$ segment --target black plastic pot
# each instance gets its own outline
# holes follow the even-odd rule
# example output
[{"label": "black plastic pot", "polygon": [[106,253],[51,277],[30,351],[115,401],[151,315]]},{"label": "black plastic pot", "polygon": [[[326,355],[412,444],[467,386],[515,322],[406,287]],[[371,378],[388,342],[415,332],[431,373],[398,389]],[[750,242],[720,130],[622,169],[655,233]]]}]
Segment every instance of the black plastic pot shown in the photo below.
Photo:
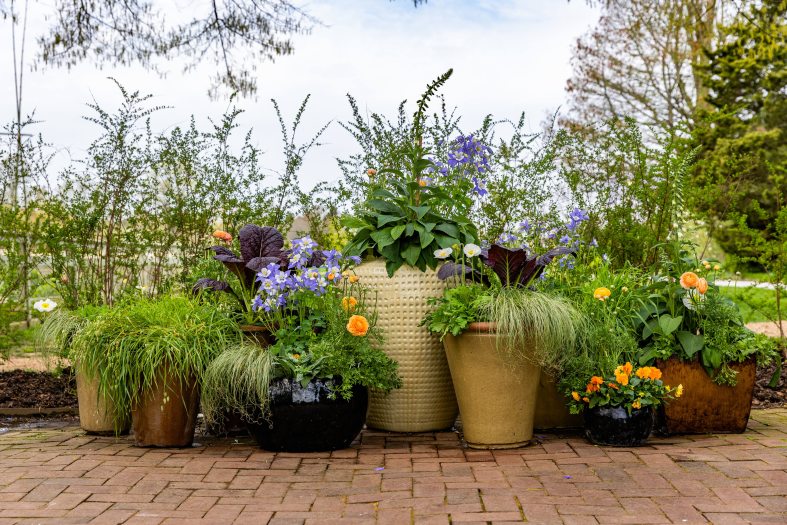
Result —
[{"label": "black plastic pot", "polygon": [[584,411],[584,425],[586,438],[596,444],[602,445],[628,447],[641,445],[646,441],[652,431],[654,422],[652,407],[644,407],[640,409],[633,409],[630,415],[624,407],[596,407]]},{"label": "black plastic pot", "polygon": [[339,396],[335,399],[330,399],[332,381],[314,380],[304,388],[299,383],[286,379],[272,381],[269,388],[270,402],[270,412],[268,420],[248,424],[249,431],[255,438],[261,448],[272,451],[295,452],[310,452],[335,450],[345,448],[358,436],[365,422],[368,405],[368,393],[366,388],[359,385],[353,387],[351,400],[345,400]]}]

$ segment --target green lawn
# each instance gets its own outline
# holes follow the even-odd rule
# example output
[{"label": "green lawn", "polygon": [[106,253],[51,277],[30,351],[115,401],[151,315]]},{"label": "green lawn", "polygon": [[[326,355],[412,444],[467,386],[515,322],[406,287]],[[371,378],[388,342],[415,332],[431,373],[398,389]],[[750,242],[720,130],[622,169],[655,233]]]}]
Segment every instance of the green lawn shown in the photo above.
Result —
[{"label": "green lawn", "polygon": [[[737,303],[743,316],[744,322],[766,322],[776,319],[776,307],[775,290],[755,288],[733,287],[720,287],[721,293],[730,298]],[[783,316],[787,313],[787,302],[782,302]]]}]

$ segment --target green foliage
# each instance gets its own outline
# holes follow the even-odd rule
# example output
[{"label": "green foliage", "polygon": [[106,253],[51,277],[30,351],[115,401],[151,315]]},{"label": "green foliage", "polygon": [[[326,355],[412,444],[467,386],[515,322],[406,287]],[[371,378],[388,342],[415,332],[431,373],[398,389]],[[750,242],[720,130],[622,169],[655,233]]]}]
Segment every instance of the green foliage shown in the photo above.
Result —
[{"label": "green foliage", "polygon": [[100,394],[108,396],[117,405],[119,418],[125,417],[131,410],[162,377],[165,372],[183,383],[194,380],[200,382],[210,362],[226,349],[240,344],[241,336],[237,325],[232,318],[209,305],[199,304],[186,298],[177,296],[166,296],[156,300],[144,298],[129,299],[98,315],[73,334],[70,347],[70,356],[77,368],[98,379]]},{"label": "green foliage", "polygon": [[429,298],[429,304],[435,308],[422,320],[421,326],[426,326],[429,331],[440,335],[441,340],[449,333],[458,337],[466,328],[469,323],[486,320],[482,314],[482,305],[491,299],[486,290],[482,285],[459,285],[446,290],[442,297]]},{"label": "green foliage", "polygon": [[[466,195],[459,196],[448,188],[430,185],[428,175],[436,170],[436,165],[429,157],[431,151],[423,146],[423,121],[428,102],[452,74],[450,70],[429,85],[419,100],[411,129],[412,135],[390,151],[392,166],[376,171],[373,176],[386,177],[384,186],[378,181],[356,216],[344,218],[343,225],[356,231],[344,251],[351,255],[360,255],[369,252],[386,260],[386,268],[390,277],[405,263],[423,270],[436,268],[438,261],[433,254],[435,250],[458,244],[475,242],[477,235],[476,229],[467,217],[471,203]],[[467,203],[463,208],[456,209],[456,200]],[[445,215],[445,210],[456,210],[450,215]]]},{"label": "green foliage", "polygon": [[566,355],[566,350],[574,347],[582,319],[580,315],[569,301],[559,296],[517,288],[502,287],[492,291],[490,299],[482,304],[482,310],[484,317],[497,323],[498,346],[517,358],[530,360],[548,371],[559,369]]},{"label": "green foliage", "polygon": [[273,359],[271,353],[265,348],[250,342],[246,342],[224,350],[210,363],[204,373],[201,394],[201,404],[206,420],[210,422],[220,422],[229,406],[245,420],[253,422],[264,418],[267,412],[268,396],[268,389],[272,374]]},{"label": "green foliage", "polygon": [[621,122],[610,122],[600,127],[598,141],[584,140],[581,135],[574,135],[562,153],[561,175],[568,188],[571,202],[590,214],[590,220],[584,231],[587,238],[594,238],[615,264],[622,266],[625,262],[645,269],[656,261],[657,251],[653,249],[680,233],[680,229],[688,214],[684,192],[685,182],[694,154],[685,151],[681,143],[674,139],[666,138],[652,145],[644,141],[641,130],[632,119]]},{"label": "green foliage", "polygon": [[[734,385],[736,380],[728,364],[743,361],[751,356],[755,356],[760,364],[766,364],[776,356],[775,343],[771,345],[756,344],[749,346],[754,340],[754,334],[744,327],[737,305],[722,295],[713,283],[715,272],[710,263],[703,264],[677,243],[670,247],[675,254],[673,258],[662,262],[661,271],[645,289],[649,295],[650,301],[638,314],[639,320],[636,327],[642,349],[638,362],[645,364],[656,358],[666,359],[674,356],[683,360],[698,360],[716,383]],[[707,291],[691,281],[698,279],[707,281]]]},{"label": "green foliage", "polygon": [[[707,51],[708,65],[701,71],[710,91],[708,98],[709,107],[696,116],[701,123],[694,135],[694,141],[703,149],[693,175],[694,199],[696,205],[708,218],[713,232],[725,251],[761,265],[763,244],[779,238],[776,232],[776,222],[787,193],[787,135],[784,131],[784,124],[787,120],[787,76],[783,73],[787,68],[787,1],[775,0],[768,2],[750,2],[729,24],[722,26],[720,43],[713,49]],[[773,258],[772,252],[764,260]]]}]

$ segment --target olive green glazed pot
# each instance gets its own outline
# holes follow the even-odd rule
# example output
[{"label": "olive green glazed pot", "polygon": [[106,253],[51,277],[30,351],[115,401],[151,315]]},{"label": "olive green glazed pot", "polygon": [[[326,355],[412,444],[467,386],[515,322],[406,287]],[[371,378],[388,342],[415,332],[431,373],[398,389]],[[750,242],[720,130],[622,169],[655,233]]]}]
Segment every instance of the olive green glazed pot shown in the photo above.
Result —
[{"label": "olive green glazed pot", "polygon": [[465,442],[469,447],[481,449],[504,449],[521,447],[528,444],[533,436],[535,409],[541,371],[539,367],[524,360],[507,356],[497,345],[497,336],[494,323],[472,323],[464,333],[457,337],[448,334],[443,341],[460,410]]}]

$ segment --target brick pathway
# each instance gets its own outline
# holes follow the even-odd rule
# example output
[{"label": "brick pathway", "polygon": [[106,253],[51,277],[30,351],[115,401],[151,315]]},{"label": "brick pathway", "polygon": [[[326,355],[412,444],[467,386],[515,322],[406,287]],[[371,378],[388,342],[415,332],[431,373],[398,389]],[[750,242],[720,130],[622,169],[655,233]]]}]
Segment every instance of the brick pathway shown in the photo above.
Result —
[{"label": "brick pathway", "polygon": [[742,435],[653,438],[649,446],[633,449],[594,447],[577,435],[542,435],[538,444],[514,451],[487,452],[462,449],[455,433],[404,435],[364,432],[360,443],[347,450],[321,454],[274,454],[258,449],[247,441],[207,440],[189,450],[133,448],[128,439],[88,437],[77,429],[13,431],[0,437],[0,523],[40,523],[215,524],[363,523],[420,524],[533,522],[543,524],[648,523],[787,524],[787,409],[754,411],[749,431]]}]

